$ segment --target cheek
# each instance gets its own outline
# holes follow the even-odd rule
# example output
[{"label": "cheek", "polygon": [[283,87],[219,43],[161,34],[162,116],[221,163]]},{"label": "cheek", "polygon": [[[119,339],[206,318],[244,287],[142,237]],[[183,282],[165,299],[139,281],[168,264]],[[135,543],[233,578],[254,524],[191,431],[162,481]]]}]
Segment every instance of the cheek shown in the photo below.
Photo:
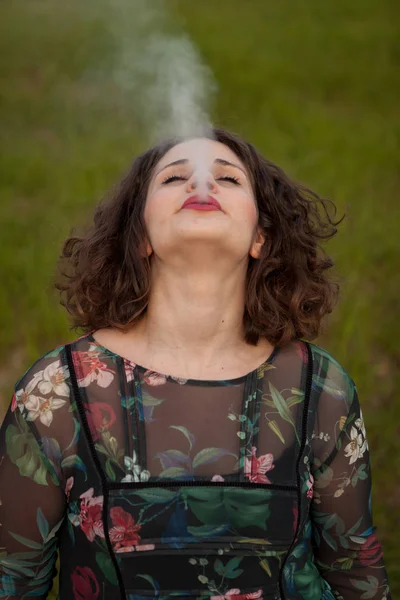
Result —
[{"label": "cheek", "polygon": [[240,213],[239,217],[249,225],[256,226],[258,222],[258,210],[257,206],[253,197],[246,195],[246,197],[240,204]]},{"label": "cheek", "polygon": [[144,218],[146,226],[148,231],[153,228],[162,216],[163,209],[167,208],[167,200],[164,196],[163,190],[159,190],[148,197],[146,201],[144,212]]}]

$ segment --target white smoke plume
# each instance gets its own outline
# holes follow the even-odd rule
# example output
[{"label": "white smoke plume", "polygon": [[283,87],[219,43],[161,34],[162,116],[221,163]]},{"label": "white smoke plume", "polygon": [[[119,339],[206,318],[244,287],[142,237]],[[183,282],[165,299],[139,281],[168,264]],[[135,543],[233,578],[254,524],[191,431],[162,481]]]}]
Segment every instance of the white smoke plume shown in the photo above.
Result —
[{"label": "white smoke plume", "polygon": [[128,106],[134,116],[145,130],[148,141],[152,143],[169,136],[200,136],[210,132],[211,122],[209,114],[216,88],[216,84],[210,69],[205,64],[195,46],[188,36],[171,23],[165,3],[161,0],[102,0],[107,10],[107,26],[112,36],[114,46],[113,63],[108,76],[115,85],[119,101]]}]

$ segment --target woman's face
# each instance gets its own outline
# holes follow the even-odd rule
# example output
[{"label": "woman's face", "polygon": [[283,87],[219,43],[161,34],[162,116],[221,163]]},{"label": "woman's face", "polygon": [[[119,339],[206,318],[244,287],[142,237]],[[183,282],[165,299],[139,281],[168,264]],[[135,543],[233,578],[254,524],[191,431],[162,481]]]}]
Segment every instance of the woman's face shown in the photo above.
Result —
[{"label": "woman's face", "polygon": [[[148,254],[154,253],[164,259],[174,254],[202,250],[208,253],[229,253],[233,258],[242,259],[250,254],[257,259],[263,243],[257,228],[258,211],[249,175],[244,165],[230,148],[219,142],[203,138],[199,138],[178,144],[168,151],[156,166],[149,185],[144,215],[149,242],[147,249]],[[202,206],[216,200],[220,207],[218,210],[201,210],[197,208],[183,208],[183,204],[190,199]]]}]

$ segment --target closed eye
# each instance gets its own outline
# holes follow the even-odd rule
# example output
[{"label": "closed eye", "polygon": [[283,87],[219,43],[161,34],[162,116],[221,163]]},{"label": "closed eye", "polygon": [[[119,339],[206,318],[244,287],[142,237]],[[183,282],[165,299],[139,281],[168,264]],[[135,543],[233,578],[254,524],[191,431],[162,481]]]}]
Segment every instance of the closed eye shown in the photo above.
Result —
[{"label": "closed eye", "polygon": [[[162,184],[167,184],[176,181],[184,181],[188,178],[182,176],[176,175],[172,175],[165,178],[162,182]],[[218,181],[227,181],[234,184],[238,185],[239,181],[236,177],[232,176],[225,176],[217,178]]]},{"label": "closed eye", "polygon": [[236,178],[232,176],[224,176],[217,179],[220,180],[228,181],[230,182],[238,185],[239,184],[239,180]]},{"label": "closed eye", "polygon": [[182,180],[186,180],[186,178],[182,176],[175,175],[171,175],[162,181],[162,184],[166,184],[170,183],[174,181]]}]

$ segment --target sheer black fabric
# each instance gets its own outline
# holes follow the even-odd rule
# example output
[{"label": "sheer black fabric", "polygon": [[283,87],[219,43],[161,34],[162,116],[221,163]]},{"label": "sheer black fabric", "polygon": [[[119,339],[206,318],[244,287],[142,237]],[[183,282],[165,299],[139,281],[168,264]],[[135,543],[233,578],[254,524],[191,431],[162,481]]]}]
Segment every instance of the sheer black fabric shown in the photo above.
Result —
[{"label": "sheer black fabric", "polygon": [[193,596],[215,600],[290,599],[322,600],[391,599],[381,550],[371,519],[371,479],[368,444],[355,384],[334,358],[318,346],[297,340],[276,349],[256,371],[237,379],[221,381],[185,380],[151,371],[103,348],[90,333],[68,345],[60,346],[37,361],[20,380],[0,431],[0,598],[46,598],[54,577],[56,556],[60,551],[59,600],[139,599]]}]

